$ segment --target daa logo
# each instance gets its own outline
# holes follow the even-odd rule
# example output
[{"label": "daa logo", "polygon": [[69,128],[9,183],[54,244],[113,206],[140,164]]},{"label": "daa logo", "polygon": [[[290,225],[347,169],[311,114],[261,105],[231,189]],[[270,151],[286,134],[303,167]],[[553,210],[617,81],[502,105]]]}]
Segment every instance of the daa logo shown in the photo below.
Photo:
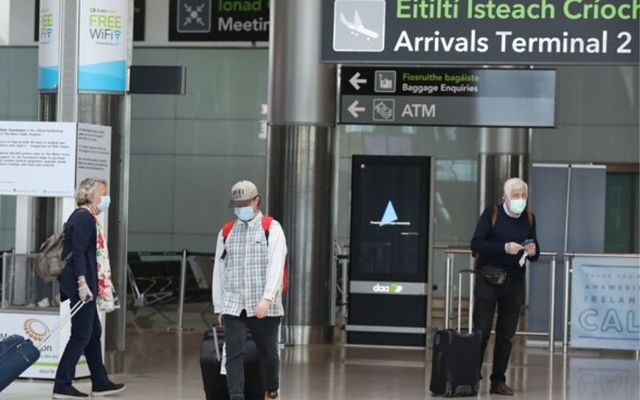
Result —
[{"label": "daa logo", "polygon": [[374,293],[382,293],[397,294],[402,292],[403,291],[403,287],[402,286],[397,284],[398,283],[393,283],[389,285],[383,285],[376,283],[378,284],[374,285],[372,289]]}]

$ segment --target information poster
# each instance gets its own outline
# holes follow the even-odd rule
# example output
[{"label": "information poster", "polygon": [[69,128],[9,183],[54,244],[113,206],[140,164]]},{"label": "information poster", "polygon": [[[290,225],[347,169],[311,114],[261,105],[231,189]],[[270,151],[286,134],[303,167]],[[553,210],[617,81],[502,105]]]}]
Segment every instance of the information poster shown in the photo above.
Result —
[{"label": "information poster", "polygon": [[77,163],[76,174],[77,184],[86,178],[95,178],[104,180],[109,182],[110,178],[111,136],[111,128],[105,126],[85,124],[78,124],[77,141]]},{"label": "information poster", "polygon": [[578,348],[616,349],[625,350],[640,350],[640,259],[634,258],[575,257],[572,264],[572,278],[570,347]]},{"label": "information poster", "polygon": [[60,33],[60,0],[41,0],[40,4],[39,19],[38,46],[38,89],[41,91],[50,91],[57,90],[59,69],[58,65]]},{"label": "information poster", "polygon": [[[62,306],[60,314],[45,312],[0,312],[0,341],[12,335],[19,335],[32,341],[37,348],[41,347],[44,340],[55,328],[61,319],[60,315],[66,315],[68,311],[68,305],[65,310]],[[70,336],[70,327],[66,328],[56,337],[47,342],[41,350],[41,357],[19,377],[23,378],[54,379],[60,357]],[[76,378],[90,376],[84,355],[80,360],[76,369]]]},{"label": "information poster", "polygon": [[80,8],[79,63],[78,90],[88,92],[101,92],[112,93],[125,92],[126,88],[127,55],[128,19],[128,0],[82,0]]},{"label": "information poster", "polygon": [[49,197],[73,197],[75,182],[76,130],[76,123],[22,122],[9,122],[0,122],[0,195],[19,195]]}]

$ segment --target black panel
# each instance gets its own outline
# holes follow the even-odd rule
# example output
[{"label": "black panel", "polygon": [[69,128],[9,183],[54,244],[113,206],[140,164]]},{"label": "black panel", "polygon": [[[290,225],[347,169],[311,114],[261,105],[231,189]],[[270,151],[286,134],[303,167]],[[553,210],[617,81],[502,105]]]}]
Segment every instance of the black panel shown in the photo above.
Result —
[{"label": "black panel", "polygon": [[170,94],[181,95],[185,94],[186,68],[179,66],[130,66],[130,75],[129,94]]},{"label": "black panel", "polygon": [[387,333],[355,332],[347,332],[347,342],[350,344],[377,345],[398,346],[410,346],[423,347],[425,346],[426,338],[424,334],[409,334]]},{"label": "black panel", "polygon": [[388,326],[411,327],[426,327],[426,316],[427,296],[386,295],[366,294],[349,294],[350,307],[348,320],[350,325],[367,325]]},{"label": "black panel", "polygon": [[145,30],[146,8],[146,0],[135,0],[134,3],[133,31],[133,41],[145,41]]}]

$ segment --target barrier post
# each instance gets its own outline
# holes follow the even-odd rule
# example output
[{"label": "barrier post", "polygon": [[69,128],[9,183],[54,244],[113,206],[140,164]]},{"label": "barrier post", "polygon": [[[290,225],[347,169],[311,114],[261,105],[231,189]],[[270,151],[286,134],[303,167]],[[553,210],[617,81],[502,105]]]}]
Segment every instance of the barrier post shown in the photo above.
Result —
[{"label": "barrier post", "polygon": [[449,320],[451,313],[451,300],[450,302],[451,294],[451,290],[452,268],[452,258],[451,254],[447,254],[446,263],[446,271],[445,294],[444,320],[445,330],[448,330],[450,321]]},{"label": "barrier post", "polygon": [[563,325],[564,329],[563,334],[563,341],[562,345],[563,349],[563,353],[567,353],[568,348],[569,326],[569,314],[570,278],[571,270],[570,257],[566,255],[564,257],[565,274],[564,272],[564,290],[563,319]]},{"label": "barrier post", "polygon": [[551,269],[550,286],[550,293],[549,330],[549,353],[554,354],[555,333],[555,300],[556,278],[556,256],[554,255],[551,260],[551,264],[550,265]]},{"label": "barrier post", "polygon": [[469,282],[470,287],[469,292],[469,305],[468,328],[468,333],[472,334],[473,328],[473,324],[474,302],[474,294],[475,278],[475,274],[472,268],[470,271]]},{"label": "barrier post", "polygon": [[186,279],[187,257],[188,251],[185,249],[183,249],[182,254],[181,266],[180,277],[180,284],[179,297],[178,312],[177,331],[183,331],[184,304],[185,297]]}]

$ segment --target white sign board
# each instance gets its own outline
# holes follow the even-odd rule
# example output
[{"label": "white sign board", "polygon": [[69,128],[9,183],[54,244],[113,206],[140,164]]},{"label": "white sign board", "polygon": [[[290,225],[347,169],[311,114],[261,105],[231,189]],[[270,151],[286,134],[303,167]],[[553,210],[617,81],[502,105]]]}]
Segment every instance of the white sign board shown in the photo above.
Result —
[{"label": "white sign board", "polygon": [[82,0],[80,6],[79,61],[78,90],[92,92],[124,92],[126,87],[128,20],[129,0]]},{"label": "white sign board", "polygon": [[93,178],[105,180],[106,182],[110,182],[111,142],[111,127],[78,123],[77,136],[77,159],[76,180],[78,185],[84,178]]},{"label": "white sign board", "polygon": [[58,85],[59,63],[60,18],[60,0],[40,0],[39,18],[38,65],[38,89],[42,91],[49,91],[56,90]]},{"label": "white sign board", "polygon": [[591,257],[575,257],[572,262],[570,346],[576,348],[616,349],[625,350],[640,350],[640,262],[639,258]]},{"label": "white sign board", "polygon": [[613,399],[618,400],[629,399],[637,399],[640,387],[640,365],[637,360],[617,358],[570,358],[570,384],[563,382],[557,382],[569,387],[568,399]]},{"label": "white sign board", "polygon": [[73,197],[75,183],[76,123],[20,122],[0,122],[0,195],[19,195],[49,197]]},{"label": "white sign board", "polygon": [[[69,311],[68,302],[66,307],[61,307],[60,314],[40,312],[18,312],[4,311],[0,313],[0,341],[11,335],[19,335],[31,340],[36,347],[40,347],[42,342],[55,328],[61,319],[60,315],[67,315]],[[19,377],[23,378],[35,378],[54,379],[60,357],[70,336],[70,327],[68,326],[60,332],[57,338],[52,338],[41,351],[41,357]],[[76,378],[85,377],[90,375],[86,361],[83,356],[78,363],[76,370]]]}]

